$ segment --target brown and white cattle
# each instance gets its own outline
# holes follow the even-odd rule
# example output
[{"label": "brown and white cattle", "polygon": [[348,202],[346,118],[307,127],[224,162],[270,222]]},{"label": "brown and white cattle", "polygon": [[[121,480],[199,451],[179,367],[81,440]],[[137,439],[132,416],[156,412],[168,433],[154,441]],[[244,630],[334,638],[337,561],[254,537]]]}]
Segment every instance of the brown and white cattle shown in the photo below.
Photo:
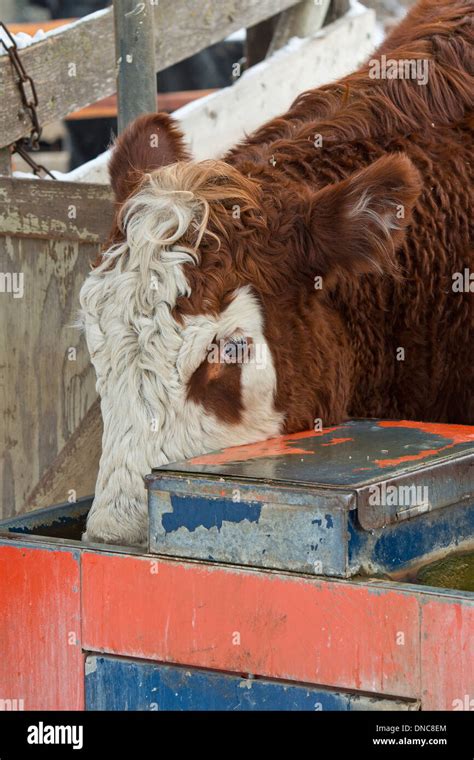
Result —
[{"label": "brown and white cattle", "polygon": [[[147,510],[143,476],[155,466],[219,448],[313,427],[316,421],[329,426],[351,416],[396,418],[474,424],[473,297],[468,287],[473,266],[471,217],[473,205],[473,8],[471,0],[422,0],[385,42],[372,61],[345,79],[300,95],[286,115],[269,122],[219,160],[193,162],[174,120],[162,113],[141,117],[116,140],[109,171],[118,206],[110,245],[82,287],[81,303],[89,350],[96,372],[104,424],[103,451],[94,503],[88,519],[85,539],[126,544],[144,543],[147,531]],[[398,73],[374,75],[374,62],[401,61]],[[424,80],[409,75],[411,61],[428,67]]]}]

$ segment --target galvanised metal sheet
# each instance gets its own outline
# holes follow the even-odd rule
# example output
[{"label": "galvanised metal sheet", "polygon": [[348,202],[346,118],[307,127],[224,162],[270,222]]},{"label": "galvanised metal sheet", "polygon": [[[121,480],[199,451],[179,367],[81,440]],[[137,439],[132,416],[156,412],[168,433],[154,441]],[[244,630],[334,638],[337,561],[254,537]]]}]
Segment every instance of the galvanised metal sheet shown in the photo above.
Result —
[{"label": "galvanised metal sheet", "polygon": [[312,431],[228,449],[160,467],[145,479],[149,488],[150,550],[161,554],[333,576],[346,577],[363,571],[373,573],[395,572],[448,551],[471,548],[474,541],[474,427],[377,420],[355,420],[319,433]]},{"label": "galvanised metal sheet", "polygon": [[474,456],[474,427],[433,423],[366,419],[349,421],[320,432],[310,431],[274,438],[248,445],[232,447],[177,463],[172,463],[157,468],[154,472],[176,472],[250,480],[255,479],[273,482],[360,488],[373,482],[383,481],[443,462],[461,459],[463,455]]},{"label": "galvanised metal sheet", "polygon": [[88,655],[85,666],[86,710],[141,711],[301,711],[418,710],[420,702],[364,695],[287,682],[271,681],[259,678],[245,678],[227,673],[153,663],[122,658]]},{"label": "galvanised metal sheet", "polygon": [[[343,500],[340,507],[328,507],[322,498],[320,503],[299,504],[284,500],[281,491],[273,497],[271,491],[262,489],[262,493],[248,494],[242,486],[240,500],[236,502],[208,491],[204,496],[151,490],[149,496],[149,523],[150,551],[162,554],[207,560],[223,561],[235,564],[290,570],[321,575],[347,575],[348,515]],[[199,494],[200,484],[192,480],[190,487]],[[350,496],[345,504],[350,504]]]},{"label": "galvanised metal sheet", "polygon": [[362,530],[358,524],[355,511],[349,516],[348,527],[349,532],[347,566],[351,575],[362,573],[366,575],[377,575],[388,574],[393,577],[401,577],[414,569],[437,558],[461,551],[472,551],[474,547],[474,499],[468,503],[457,504],[447,508],[434,510],[402,522],[371,531]]}]

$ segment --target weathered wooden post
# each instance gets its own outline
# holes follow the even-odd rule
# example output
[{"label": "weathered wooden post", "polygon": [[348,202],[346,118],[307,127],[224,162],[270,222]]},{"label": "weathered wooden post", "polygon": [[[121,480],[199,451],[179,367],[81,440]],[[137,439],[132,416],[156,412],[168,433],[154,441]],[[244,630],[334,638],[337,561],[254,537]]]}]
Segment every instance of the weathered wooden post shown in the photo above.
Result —
[{"label": "weathered wooden post", "polygon": [[116,53],[118,105],[118,128],[119,134],[132,121],[142,113],[155,112],[157,108],[153,12],[150,0],[114,0],[115,49]]},{"label": "weathered wooden post", "polygon": [[7,176],[11,175],[11,154],[8,146],[0,149],[0,175]]},{"label": "weathered wooden post", "polygon": [[271,56],[275,51],[281,48],[293,37],[305,37],[315,33],[320,29],[327,15],[330,4],[330,0],[303,0],[303,2],[293,6],[281,13],[278,19],[271,43],[267,52],[267,57]]}]

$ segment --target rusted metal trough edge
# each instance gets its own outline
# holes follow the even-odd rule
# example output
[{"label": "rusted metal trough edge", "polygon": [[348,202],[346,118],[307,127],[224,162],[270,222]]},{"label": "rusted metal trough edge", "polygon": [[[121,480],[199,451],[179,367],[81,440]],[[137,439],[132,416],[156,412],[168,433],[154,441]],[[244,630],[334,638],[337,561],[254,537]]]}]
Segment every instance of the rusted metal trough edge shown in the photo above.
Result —
[{"label": "rusted metal trough edge", "polygon": [[85,543],[79,540],[55,538],[44,536],[3,532],[0,522],[0,544],[24,548],[54,551],[72,551],[76,557],[88,554],[113,557],[118,555],[126,557],[143,559],[151,563],[161,563],[186,566],[190,569],[221,570],[230,573],[240,573],[273,577],[278,577],[289,582],[301,582],[343,589],[348,586],[365,588],[371,593],[377,594],[384,591],[392,591],[412,597],[415,593],[423,601],[428,601],[433,597],[440,601],[452,602],[459,601],[474,606],[474,596],[473,592],[408,583],[400,579],[392,580],[359,576],[348,578],[326,577],[269,568],[253,567],[246,565],[231,564],[205,560],[147,553],[143,549],[109,544]]}]

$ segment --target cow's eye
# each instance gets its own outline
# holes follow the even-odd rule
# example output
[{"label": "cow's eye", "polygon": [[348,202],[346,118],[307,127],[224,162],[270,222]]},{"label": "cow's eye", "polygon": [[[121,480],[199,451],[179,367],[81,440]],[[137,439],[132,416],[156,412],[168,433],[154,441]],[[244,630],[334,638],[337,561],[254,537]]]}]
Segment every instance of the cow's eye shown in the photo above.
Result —
[{"label": "cow's eye", "polygon": [[223,361],[227,363],[241,363],[246,360],[248,352],[248,339],[244,336],[235,336],[226,340],[222,348],[221,356]]}]

